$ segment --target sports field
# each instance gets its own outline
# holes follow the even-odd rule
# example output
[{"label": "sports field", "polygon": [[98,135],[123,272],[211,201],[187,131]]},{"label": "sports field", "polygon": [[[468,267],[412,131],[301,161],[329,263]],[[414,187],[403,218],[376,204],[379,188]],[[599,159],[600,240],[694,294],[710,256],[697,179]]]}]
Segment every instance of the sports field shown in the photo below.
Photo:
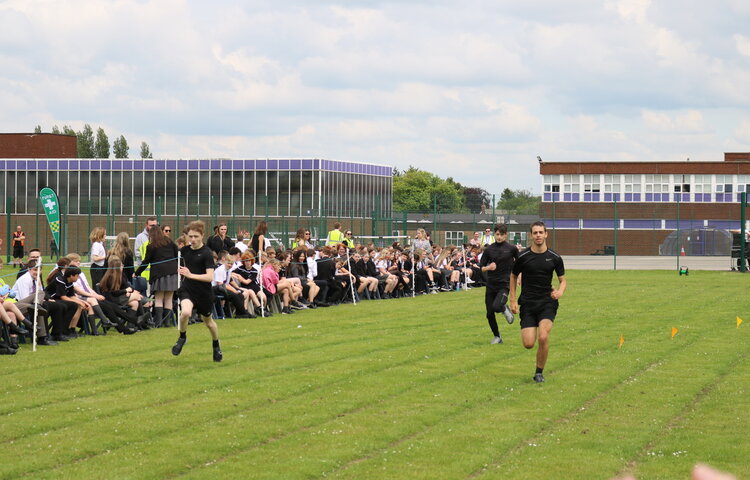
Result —
[{"label": "sports field", "polygon": [[[693,464],[703,462],[750,479],[750,395],[748,278],[738,273],[693,272],[686,278],[672,271],[568,271],[568,286],[555,324],[545,384],[533,384],[534,352],[521,347],[518,325],[501,324],[504,345],[490,345],[491,335],[484,318],[483,289],[349,305],[263,319],[220,321],[225,362],[212,363],[209,334],[202,325],[190,326],[183,355],[174,358],[169,350],[177,336],[175,329],[152,330],[133,336],[86,337],[33,353],[27,345],[15,356],[0,356],[0,443],[5,446],[0,467],[0,478],[62,479],[191,478],[484,479],[606,479],[628,471],[643,479],[687,479]],[[736,316],[748,319],[737,329]]]}]

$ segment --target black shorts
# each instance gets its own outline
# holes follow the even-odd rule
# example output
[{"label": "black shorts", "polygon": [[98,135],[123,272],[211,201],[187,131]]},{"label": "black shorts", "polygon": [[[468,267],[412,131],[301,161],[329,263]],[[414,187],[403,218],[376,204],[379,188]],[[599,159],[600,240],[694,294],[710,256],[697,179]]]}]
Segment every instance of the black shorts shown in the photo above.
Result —
[{"label": "black shorts", "polygon": [[206,283],[208,287],[207,289],[201,289],[191,288],[184,284],[178,291],[178,297],[180,301],[185,300],[190,300],[193,304],[195,311],[206,318],[212,315],[215,299],[214,293],[210,284]]},{"label": "black shorts", "polygon": [[22,259],[24,256],[24,247],[21,245],[14,245],[13,248],[13,257],[18,259]]},{"label": "black shorts", "polygon": [[527,300],[520,304],[520,324],[521,328],[538,327],[541,320],[546,319],[550,320],[554,322],[559,303],[558,300],[550,298],[548,299],[543,299]]}]

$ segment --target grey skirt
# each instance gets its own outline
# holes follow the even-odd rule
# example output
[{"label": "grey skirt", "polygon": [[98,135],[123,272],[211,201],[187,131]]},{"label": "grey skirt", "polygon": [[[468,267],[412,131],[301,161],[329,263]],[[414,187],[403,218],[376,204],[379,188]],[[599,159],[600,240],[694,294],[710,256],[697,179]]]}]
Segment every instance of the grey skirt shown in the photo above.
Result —
[{"label": "grey skirt", "polygon": [[151,292],[162,291],[176,291],[177,289],[178,278],[177,274],[173,274],[158,278],[151,283]]}]

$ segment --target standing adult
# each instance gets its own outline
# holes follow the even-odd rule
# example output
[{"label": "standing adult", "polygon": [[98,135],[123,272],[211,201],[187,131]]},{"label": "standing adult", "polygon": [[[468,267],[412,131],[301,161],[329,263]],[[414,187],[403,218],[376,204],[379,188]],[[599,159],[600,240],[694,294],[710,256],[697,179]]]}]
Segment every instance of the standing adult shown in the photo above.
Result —
[{"label": "standing adult", "polygon": [[203,242],[203,238],[205,226],[202,221],[192,221],[187,228],[188,244],[180,250],[184,266],[179,266],[179,274],[183,276],[184,280],[178,293],[181,307],[181,314],[179,320],[179,327],[180,335],[172,350],[172,354],[176,356],[180,354],[187,340],[186,335],[188,323],[194,307],[202,318],[203,323],[209,330],[212,338],[213,358],[214,362],[220,362],[223,358],[218,335],[218,327],[212,316],[214,297],[211,285],[215,267],[212,252]]},{"label": "standing adult", "polygon": [[347,230],[344,234],[344,238],[341,243],[347,247],[348,249],[352,249],[355,247],[355,243],[352,236],[352,232],[351,230]]},{"label": "standing adult", "polygon": [[12,264],[14,269],[17,264],[19,269],[20,269],[22,265],[22,260],[24,256],[25,234],[22,230],[22,228],[20,225],[16,227],[16,231],[12,235],[12,243],[13,259]]},{"label": "standing adult", "polygon": [[507,241],[508,230],[506,224],[498,224],[494,229],[494,242],[486,248],[481,258],[480,267],[483,272],[487,272],[487,284],[485,294],[486,317],[494,337],[490,344],[499,344],[503,343],[496,319],[496,313],[502,312],[510,325],[514,322],[514,316],[507,304],[511,271],[514,263],[518,256],[518,249]]},{"label": "standing adult", "polygon": [[[543,370],[547,360],[549,349],[549,335],[553,325],[558,307],[558,302],[567,287],[563,260],[559,255],[546,246],[547,232],[544,222],[536,221],[531,226],[532,245],[520,254],[513,267],[510,282],[511,311],[519,314],[519,303],[522,342],[525,348],[531,349],[538,339],[538,347],[536,357],[536,370],[533,378],[536,383],[544,382]],[[520,298],[516,302],[516,283],[521,274],[522,290]],[[553,272],[557,274],[559,285],[557,289],[552,288],[552,278]]]},{"label": "standing adult", "polygon": [[309,229],[299,228],[296,233],[293,245],[293,250],[302,249],[307,250],[315,247],[311,242],[311,233]]},{"label": "standing adult", "polygon": [[265,249],[266,243],[266,237],[268,230],[267,223],[264,221],[260,221],[257,226],[251,239],[250,243],[250,247],[256,255],[256,263],[261,264],[261,259],[262,253]]},{"label": "standing adult", "polygon": [[101,227],[95,227],[90,234],[90,240],[92,243],[90,254],[91,265],[90,268],[91,284],[95,285],[99,283],[103,276],[105,271],[106,250],[104,246],[104,242],[106,233],[105,229]]},{"label": "standing adult", "polygon": [[489,228],[485,228],[484,232],[481,236],[479,242],[481,247],[482,246],[486,246],[491,244],[494,243],[495,239],[492,233],[492,232],[491,228],[487,227]]},{"label": "standing adult", "polygon": [[145,257],[135,273],[138,277],[149,265],[151,266],[150,281],[151,290],[154,294],[154,323],[157,327],[161,326],[162,322],[171,318],[172,312],[172,302],[173,294],[177,289],[178,278],[177,273],[177,262],[178,250],[176,244],[166,235],[159,225],[151,227]]},{"label": "standing adult", "polygon": [[[150,229],[154,226],[158,226],[157,217],[148,217],[143,231],[139,233],[136,237],[134,246],[135,262],[136,265],[140,266],[146,254],[146,250],[149,239],[149,235]],[[150,273],[150,269],[147,268],[138,278],[134,278],[133,288],[145,296],[147,289]]]},{"label": "standing adult", "polygon": [[344,239],[344,234],[340,231],[341,226],[340,222],[334,222],[332,230],[328,232],[327,237],[326,246],[334,246],[340,244]]},{"label": "standing adult", "polygon": [[413,251],[419,250],[423,250],[425,253],[430,254],[432,253],[432,245],[429,240],[426,231],[422,228],[418,228],[412,246]]},{"label": "standing adult", "polygon": [[209,248],[218,255],[222,251],[229,251],[236,244],[227,235],[228,228],[226,223],[222,223],[216,227],[214,235],[210,237],[206,243]]}]

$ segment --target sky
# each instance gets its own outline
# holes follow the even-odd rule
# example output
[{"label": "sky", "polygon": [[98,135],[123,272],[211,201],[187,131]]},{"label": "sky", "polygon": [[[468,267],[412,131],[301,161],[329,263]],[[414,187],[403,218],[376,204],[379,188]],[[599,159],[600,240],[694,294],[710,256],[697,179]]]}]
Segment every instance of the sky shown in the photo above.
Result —
[{"label": "sky", "polygon": [[402,1],[353,0],[339,3],[319,0],[250,1],[126,0],[64,1],[0,0],[0,132],[31,132],[37,124],[47,133],[56,125],[102,127],[111,139],[124,134],[130,146],[130,158],[139,156],[139,143],[147,141],[155,158],[320,158],[390,165],[401,170],[413,166],[498,195],[505,188],[541,191],[537,154],[545,161],[616,161],[723,160],[723,151],[750,151],[750,3],[745,0],[650,0]]}]

